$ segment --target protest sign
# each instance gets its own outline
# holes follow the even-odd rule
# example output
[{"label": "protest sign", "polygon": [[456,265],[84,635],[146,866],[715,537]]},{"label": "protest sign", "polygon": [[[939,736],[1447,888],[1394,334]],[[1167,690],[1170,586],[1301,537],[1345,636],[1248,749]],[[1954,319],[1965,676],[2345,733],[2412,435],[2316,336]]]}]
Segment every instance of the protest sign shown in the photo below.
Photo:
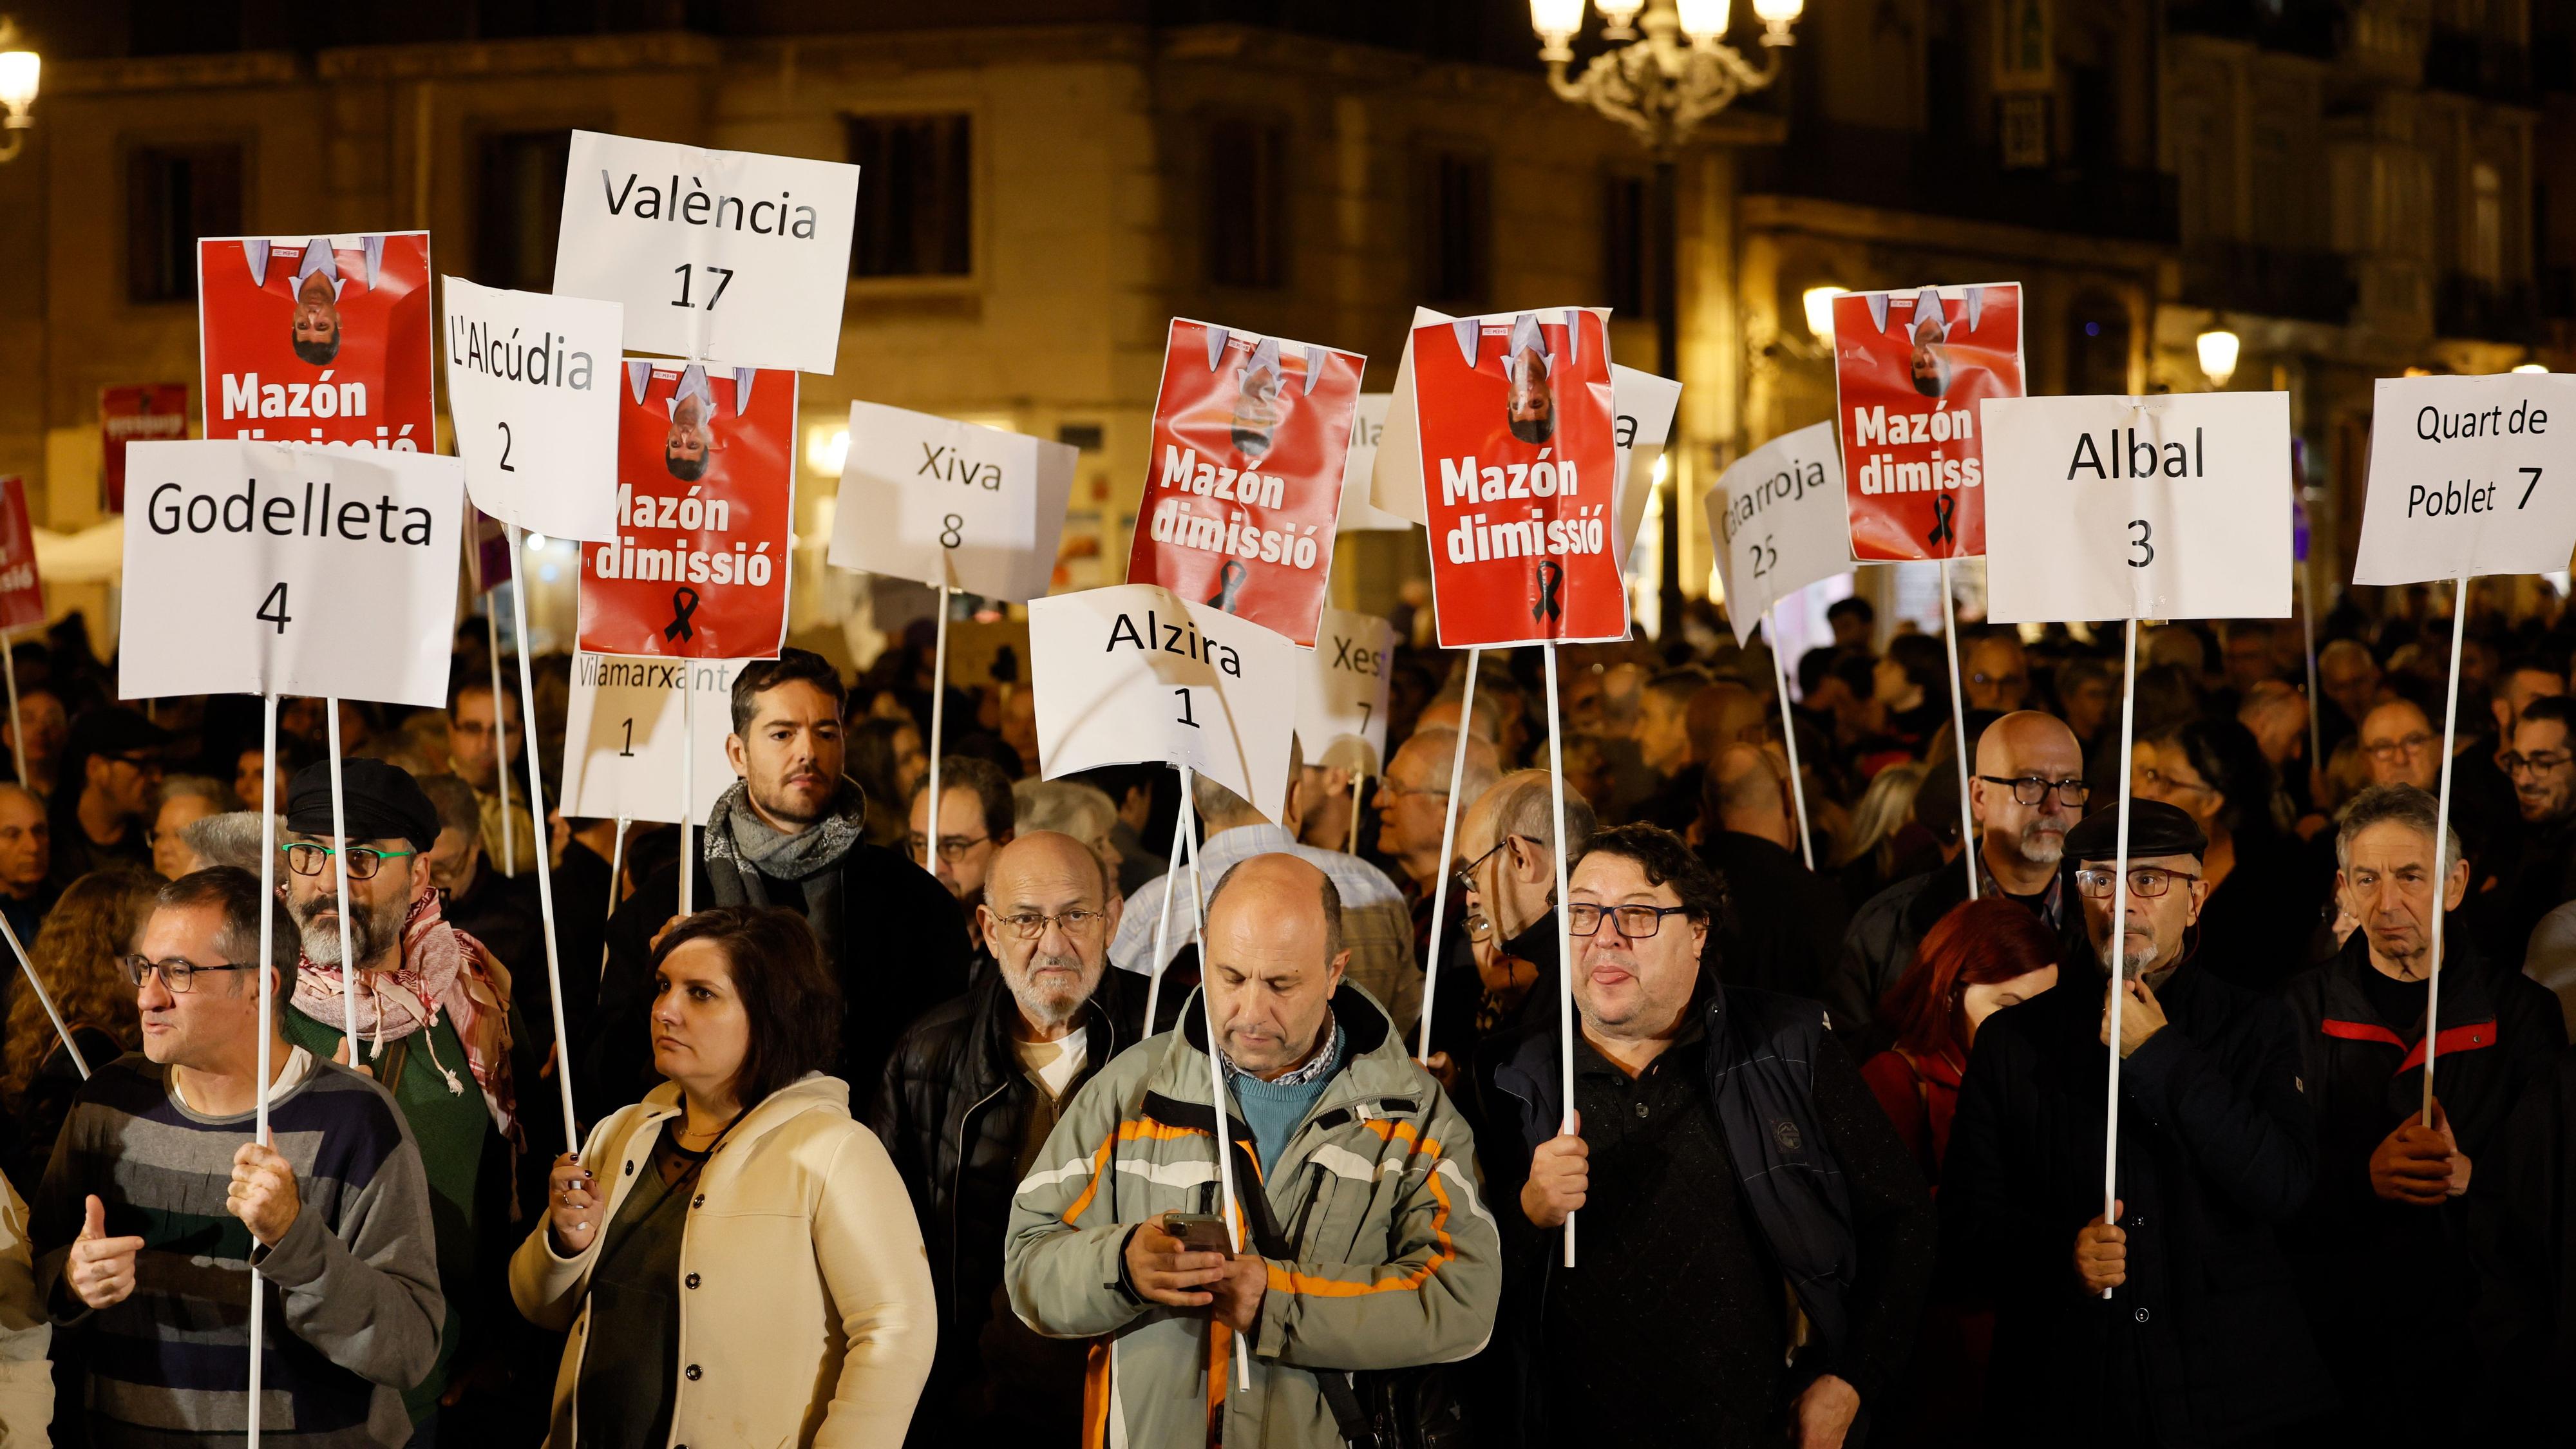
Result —
[{"label": "protest sign", "polygon": [[2247,506],[2249,500],[2278,500],[2285,485],[2290,458],[2287,393],[2213,392],[2138,397],[2091,396],[1988,400],[1982,408],[1989,567],[1988,618],[1999,623],[2136,618],[2287,618],[2291,585],[2290,518],[2279,506]]},{"label": "protest sign", "polygon": [[128,454],[136,507],[125,528],[119,686],[123,699],[211,693],[329,696],[444,708],[461,552],[456,528],[463,511],[462,463],[451,457],[225,439],[137,443]]},{"label": "protest sign", "polygon": [[[731,730],[730,689],[745,660],[676,660],[578,653],[574,656],[564,746],[561,808],[565,814],[587,818],[676,823],[682,819],[681,783],[686,777],[696,798],[687,818],[701,822],[735,778],[726,759],[725,741]],[[682,716],[684,693],[695,717],[685,725]],[[694,749],[684,771],[683,749]]]},{"label": "protest sign", "polygon": [[1253,622],[1153,585],[1119,585],[1034,600],[1028,605],[1037,730],[1043,776],[1050,779],[1102,765],[1153,762],[1188,767],[1226,786],[1274,820],[1282,814],[1299,684],[1306,662],[1294,644]]},{"label": "protest sign", "polygon": [[1655,488],[1655,465],[1664,452],[1682,388],[1679,382],[1614,364],[1612,371],[1617,456],[1614,480],[1618,496],[1616,540],[1616,558],[1626,560],[1631,552]]},{"label": "protest sign", "polygon": [[591,652],[709,659],[774,657],[785,635],[790,558],[797,377],[792,371],[689,365],[629,358],[620,395],[614,538],[582,547],[577,648]]},{"label": "protest sign", "polygon": [[122,513],[125,475],[125,448],[129,442],[160,439],[184,439],[187,435],[187,386],[183,382],[105,387],[100,390],[99,413],[102,433],[105,506],[110,513]]},{"label": "protest sign", "polygon": [[1346,454],[1337,523],[1337,535],[1363,531],[1392,531],[1407,528],[1412,521],[1377,508],[1370,500],[1377,446],[1389,416],[1390,395],[1385,393],[1362,393],[1357,400],[1349,450]]},{"label": "protest sign", "polygon": [[1984,466],[1978,434],[1977,406],[1985,399],[2019,397],[2023,392],[2020,284],[1999,284],[1836,295],[1832,305],[1838,408],[1853,558],[1863,562],[1967,557],[1985,553]]},{"label": "protest sign", "polygon": [[34,547],[33,530],[25,498],[23,479],[13,475],[0,479],[0,631],[43,624],[46,614]]},{"label": "protest sign", "polygon": [[1156,584],[1254,621],[1305,647],[1313,647],[1329,571],[1341,488],[1364,358],[1334,349],[1174,318],[1170,328],[1149,449],[1149,469],[1129,562],[1127,582]]},{"label": "protest sign", "polygon": [[1851,571],[1842,475],[1832,423],[1818,423],[1777,438],[1737,460],[1705,495],[1704,506],[1724,589],[1726,610],[1740,646],[1746,644],[1776,601],[1823,579]]},{"label": "protest sign", "polygon": [[2394,585],[2480,574],[2539,573],[2566,569],[2576,540],[2576,374],[2508,374],[2382,378],[2376,384],[2364,512],[2352,582],[2363,585]]},{"label": "protest sign", "polygon": [[741,364],[828,374],[834,371],[849,270],[859,168],[849,164],[696,147],[574,130],[570,145],[554,279],[555,294],[617,301],[625,306],[625,346],[696,360],[721,356]]},{"label": "protest sign", "polygon": [[621,308],[613,302],[486,288],[453,276],[443,278],[447,391],[457,451],[466,459],[468,492],[481,512],[524,530],[583,541],[613,537]]},{"label": "protest sign", "polygon": [[1622,639],[1628,630],[1626,597],[1613,544],[1614,415],[1606,329],[1599,315],[1580,308],[1426,324],[1412,338],[1417,425],[1424,478],[1437,480],[1424,494],[1441,647]]},{"label": "protest sign", "polygon": [[201,364],[206,437],[259,439],[426,453],[435,452],[429,233],[413,231],[299,238],[211,238],[198,241]]},{"label": "protest sign", "polygon": [[836,567],[950,586],[990,598],[1024,601],[1047,594],[1079,453],[1072,445],[867,402],[853,402],[850,409],[846,455],[827,560]]},{"label": "protest sign", "polygon": [[1393,631],[1389,620],[1376,615],[1337,609],[1324,610],[1316,648],[1312,651],[1299,689],[1295,732],[1307,763],[1320,764],[1337,741],[1354,738],[1366,744],[1365,774],[1382,774],[1385,760]]}]

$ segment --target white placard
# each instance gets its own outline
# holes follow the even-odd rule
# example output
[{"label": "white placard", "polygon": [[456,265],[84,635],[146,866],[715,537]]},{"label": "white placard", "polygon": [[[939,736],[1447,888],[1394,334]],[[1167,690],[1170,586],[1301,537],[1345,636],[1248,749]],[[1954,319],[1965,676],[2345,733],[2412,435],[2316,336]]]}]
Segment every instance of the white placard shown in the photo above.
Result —
[{"label": "white placard", "polygon": [[1215,607],[1192,603],[1156,585],[1110,586],[1035,600],[1028,607],[1039,749],[1043,776],[1050,779],[1103,765],[1154,761],[1186,766],[1233,790],[1275,821],[1284,809],[1289,753],[1305,653],[1283,637]]},{"label": "white placard", "polygon": [[1842,472],[1834,423],[1826,421],[1783,435],[1739,458],[1704,496],[1704,508],[1724,587],[1726,611],[1740,646],[1746,644],[1776,601],[1821,580],[1852,571]]},{"label": "white placard", "polygon": [[212,693],[330,696],[427,707],[445,706],[462,549],[463,464],[447,456],[231,439],[130,443],[118,673],[120,697],[129,699]]},{"label": "white placard", "polygon": [[1411,526],[1408,520],[1375,507],[1369,500],[1376,450],[1389,414],[1390,393],[1363,393],[1358,397],[1340,497],[1337,533],[1402,530]]},{"label": "white placard", "polygon": [[2540,573],[2566,569],[2576,542],[2576,374],[2509,374],[2383,378],[2376,382],[2366,499],[2353,579],[2357,585],[2394,585],[2480,574]]},{"label": "white placard", "polygon": [[1617,447],[1615,475],[1617,557],[1624,561],[1628,558],[1654,490],[1654,467],[1666,447],[1681,391],[1679,382],[1616,364],[1612,367],[1614,420]]},{"label": "white placard", "polygon": [[849,416],[849,442],[827,560],[834,566],[955,587],[988,597],[1024,602],[1048,593],[1078,456],[1076,447],[1035,437],[867,402],[853,402]]},{"label": "white placard", "polygon": [[833,373],[850,264],[859,167],[842,163],[695,147],[575,130],[571,138],[554,283],[556,294],[619,301],[626,307],[624,347],[692,359],[723,358],[736,365]]},{"label": "white placard", "polygon": [[1365,770],[1370,776],[1384,773],[1393,632],[1391,622],[1381,616],[1327,607],[1322,615],[1317,644],[1309,656],[1299,693],[1295,731],[1307,763],[1320,765],[1337,742],[1353,738],[1365,743]]},{"label": "white placard", "polygon": [[725,741],[731,729],[730,692],[733,679],[746,661],[662,659],[581,652],[574,654],[562,776],[562,812],[569,816],[677,823],[680,819],[684,727],[682,715],[683,667],[693,668],[695,744],[692,780],[696,802],[689,819],[702,822],[736,778],[726,758]]},{"label": "white placard", "polygon": [[2284,392],[2222,392],[2139,397],[2105,396],[1990,398],[1983,401],[1989,620],[2005,623],[2142,618],[2279,618],[2291,612],[2291,520],[2286,505],[2291,460],[2288,397]]},{"label": "white placard", "polygon": [[1428,526],[1421,471],[1417,400],[1413,377],[1413,331],[1431,323],[1454,320],[1447,314],[1417,306],[1405,333],[1407,339],[1371,463],[1371,503],[1378,510],[1413,524]]},{"label": "white placard", "polygon": [[466,487],[478,510],[528,531],[579,540],[605,540],[615,536],[617,389],[624,309],[617,302],[490,288],[448,275],[442,278],[446,388],[457,453],[466,461]]}]

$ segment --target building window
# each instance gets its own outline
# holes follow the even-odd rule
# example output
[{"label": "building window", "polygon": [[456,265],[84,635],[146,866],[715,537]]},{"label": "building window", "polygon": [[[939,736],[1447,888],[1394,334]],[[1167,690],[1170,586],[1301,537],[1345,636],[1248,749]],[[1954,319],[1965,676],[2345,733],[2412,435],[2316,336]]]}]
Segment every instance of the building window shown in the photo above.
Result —
[{"label": "building window", "polygon": [[2473,165],[2471,175],[2472,198],[2470,251],[2468,271],[2480,281],[2492,284],[2501,282],[2505,275],[2504,242],[2504,204],[2502,180],[2499,169],[2491,163],[2480,162]]},{"label": "building window", "polygon": [[1602,230],[1603,252],[1603,294],[1607,305],[1618,315],[1645,316],[1653,303],[1653,221],[1650,182],[1638,177],[1613,175],[1604,180]]},{"label": "building window", "polygon": [[1211,285],[1272,290],[1285,285],[1286,132],[1283,126],[1248,119],[1214,119],[1206,128],[1206,272]]},{"label": "building window", "polygon": [[1446,310],[1483,305],[1490,292],[1490,165],[1483,157],[1458,153],[1434,153],[1423,162],[1418,242],[1421,289],[1427,301]]},{"label": "building window", "polygon": [[238,145],[137,148],[127,158],[128,296],[135,303],[190,302],[197,297],[197,238],[242,234],[242,156]]},{"label": "building window", "polygon": [[569,128],[489,134],[480,141],[474,263],[477,280],[487,286],[534,291],[551,291],[558,240],[570,139]]},{"label": "building window", "polygon": [[850,161],[862,167],[857,210],[857,233],[852,251],[853,277],[962,276],[971,274],[971,227],[970,118],[964,115],[850,117],[846,120]]}]

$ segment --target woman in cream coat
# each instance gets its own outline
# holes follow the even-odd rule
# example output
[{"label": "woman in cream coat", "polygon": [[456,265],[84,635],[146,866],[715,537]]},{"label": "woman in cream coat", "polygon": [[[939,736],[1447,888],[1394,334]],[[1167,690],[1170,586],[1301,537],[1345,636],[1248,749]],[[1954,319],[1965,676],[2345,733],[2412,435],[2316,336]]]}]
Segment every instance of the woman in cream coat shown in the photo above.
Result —
[{"label": "woman in cream coat", "polygon": [[900,1446],[933,1357],[937,1315],[920,1233],[906,1191],[878,1140],[849,1114],[846,1084],[817,1070],[833,1060],[843,1007],[807,924],[787,909],[730,907],[693,914],[658,947],[651,1026],[655,1067],[669,1080],[595,1129],[585,1154],[555,1164],[547,1219],[514,1256],[510,1284],[519,1309],[537,1325],[570,1333],[555,1392],[549,1449],[730,1449],[741,1445]]}]

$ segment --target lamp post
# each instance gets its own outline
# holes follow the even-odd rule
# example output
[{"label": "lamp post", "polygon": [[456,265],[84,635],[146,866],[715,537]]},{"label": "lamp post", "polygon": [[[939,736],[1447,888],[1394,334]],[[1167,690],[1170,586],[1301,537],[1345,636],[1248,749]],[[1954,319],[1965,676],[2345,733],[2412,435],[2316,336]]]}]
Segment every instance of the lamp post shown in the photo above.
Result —
[{"label": "lamp post", "polygon": [[0,15],[0,112],[0,133],[0,164],[14,159],[24,147],[24,132],[35,124],[30,111],[38,93],[42,60],[37,52],[24,46],[22,38],[11,18]]},{"label": "lamp post", "polygon": [[[1730,0],[1590,0],[1602,16],[1605,50],[1574,75],[1571,42],[1582,27],[1586,0],[1530,0],[1532,26],[1540,37],[1550,85],[1556,96],[1626,125],[1648,149],[1654,165],[1650,205],[1652,301],[1661,372],[1678,378],[1676,158],[1698,127],[1745,95],[1771,86],[1780,72],[1780,49],[1795,43],[1790,29],[1803,11],[1805,0],[1753,0],[1753,10],[1766,27],[1760,41],[1768,54],[1758,67],[1721,39],[1728,28]],[[1659,592],[1666,621],[1678,620],[1681,604],[1677,475],[1661,486],[1667,522],[1661,549]]]}]

